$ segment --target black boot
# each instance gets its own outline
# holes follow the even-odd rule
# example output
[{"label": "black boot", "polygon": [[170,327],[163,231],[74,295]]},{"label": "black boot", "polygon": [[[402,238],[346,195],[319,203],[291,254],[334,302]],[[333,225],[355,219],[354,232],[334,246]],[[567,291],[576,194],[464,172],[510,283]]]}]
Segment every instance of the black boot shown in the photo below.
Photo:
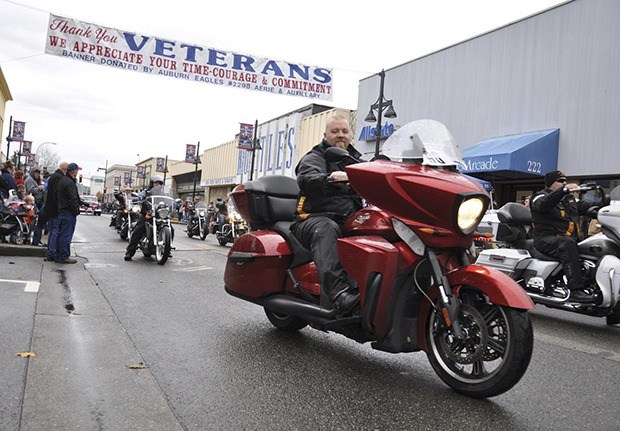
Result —
[{"label": "black boot", "polygon": [[348,290],[344,290],[337,295],[333,303],[336,310],[339,315],[345,315],[351,312],[358,304],[360,300],[359,293],[354,293]]},{"label": "black boot", "polygon": [[579,290],[571,290],[569,301],[581,303],[594,303],[596,299],[595,295],[583,289]]}]

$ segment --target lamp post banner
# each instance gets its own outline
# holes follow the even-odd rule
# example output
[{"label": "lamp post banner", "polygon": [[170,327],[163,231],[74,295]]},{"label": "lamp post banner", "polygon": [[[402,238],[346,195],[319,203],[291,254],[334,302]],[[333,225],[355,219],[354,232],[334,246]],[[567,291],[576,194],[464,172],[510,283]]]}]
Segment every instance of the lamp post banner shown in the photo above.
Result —
[{"label": "lamp post banner", "polygon": [[22,148],[21,155],[24,156],[30,155],[31,153],[32,146],[32,142],[30,141],[22,141]]},{"label": "lamp post banner", "polygon": [[145,166],[139,165],[141,166],[137,166],[136,175],[137,178],[140,179],[144,179],[145,177]]},{"label": "lamp post banner", "polygon": [[254,124],[240,123],[240,132],[238,136],[238,148],[241,149],[251,151],[254,149],[253,141],[254,139]]},{"label": "lamp post banner", "polygon": [[132,182],[132,173],[130,172],[124,172],[124,182],[123,180],[124,185],[130,185]]},{"label": "lamp post banner", "polygon": [[25,124],[27,123],[20,121],[13,121],[13,125],[12,134],[11,140],[20,142],[24,141],[25,129]]},{"label": "lamp post banner", "polygon": [[186,151],[185,162],[188,163],[192,163],[192,164],[196,162],[196,145],[194,144],[186,144]]},{"label": "lamp post banner", "polygon": [[113,186],[114,185],[116,187],[120,187],[121,183],[121,177],[119,176],[114,176]]},{"label": "lamp post banner", "polygon": [[166,171],[166,163],[164,158],[157,158],[156,161],[156,172],[162,172],[162,173]]},{"label": "lamp post banner", "polygon": [[321,100],[332,100],[332,90],[333,84],[332,69],[236,53],[196,44],[191,44],[119,30],[56,15],[50,14],[46,38],[46,53],[84,62],[150,74],[170,77],[203,84],[217,85],[282,95],[297,96]]}]

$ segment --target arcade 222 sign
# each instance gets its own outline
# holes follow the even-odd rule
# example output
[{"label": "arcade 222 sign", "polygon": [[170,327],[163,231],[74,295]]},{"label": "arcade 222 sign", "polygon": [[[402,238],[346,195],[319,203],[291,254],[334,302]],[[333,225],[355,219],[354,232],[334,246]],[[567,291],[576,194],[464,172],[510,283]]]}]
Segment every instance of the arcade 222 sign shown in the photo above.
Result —
[{"label": "arcade 222 sign", "polygon": [[233,53],[205,46],[184,43],[101,26],[64,17],[50,14],[45,53],[89,63],[206,84],[217,85],[276,94],[296,96],[319,100],[332,100],[332,69],[289,62],[243,54]]}]

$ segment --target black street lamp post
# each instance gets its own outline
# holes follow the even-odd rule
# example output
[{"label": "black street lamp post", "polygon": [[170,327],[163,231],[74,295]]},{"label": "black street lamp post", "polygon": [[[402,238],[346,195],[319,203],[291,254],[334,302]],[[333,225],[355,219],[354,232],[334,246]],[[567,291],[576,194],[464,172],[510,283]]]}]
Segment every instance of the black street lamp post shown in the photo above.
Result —
[{"label": "black street lamp post", "polygon": [[108,164],[108,160],[106,160],[106,163],[105,168],[97,168],[97,171],[104,171],[104,187],[103,185],[104,196],[103,201],[106,202],[107,202],[107,176]]},{"label": "black street lamp post", "polygon": [[194,158],[195,169],[194,173],[193,186],[192,200],[192,204],[193,204],[195,197],[196,193],[197,177],[198,164],[201,163],[200,157],[199,154],[200,143],[199,140],[197,146],[196,150],[196,154]]},{"label": "black street lamp post", "polygon": [[258,120],[255,120],[254,130],[252,144],[251,166],[249,176],[249,181],[252,181],[253,177],[254,168],[255,162],[255,154],[256,150],[260,150],[261,148],[260,143],[259,145],[258,130]]},{"label": "black street lamp post", "polygon": [[[370,108],[369,112],[365,119],[366,122],[376,122],[375,137],[376,135],[375,152],[374,157],[376,158],[379,156],[382,124],[382,114],[387,118],[395,118],[397,115],[393,108],[393,100],[387,100],[384,96],[384,89],[385,71],[383,70],[379,73],[380,81],[380,90],[378,99]],[[377,116],[374,115],[374,111],[377,111]],[[385,109],[385,115],[383,112]]]}]

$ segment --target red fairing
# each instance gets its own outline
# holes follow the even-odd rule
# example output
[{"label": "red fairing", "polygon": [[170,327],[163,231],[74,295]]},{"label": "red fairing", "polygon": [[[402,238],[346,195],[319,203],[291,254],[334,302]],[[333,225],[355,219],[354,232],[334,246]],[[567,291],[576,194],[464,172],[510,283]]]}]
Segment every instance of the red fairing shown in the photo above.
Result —
[{"label": "red fairing", "polygon": [[[385,214],[391,214],[407,224],[422,238],[426,245],[439,248],[454,247],[470,248],[472,240],[471,236],[462,236],[455,225],[455,205],[457,194],[481,194],[479,187],[458,172],[449,169],[420,165],[378,161],[347,166],[346,170],[352,187],[370,203],[382,209]],[[425,233],[418,230],[422,228],[432,228],[435,233]],[[358,225],[356,230],[362,230],[364,226]],[[359,213],[352,216],[353,221]]]},{"label": "red fairing", "polygon": [[392,294],[395,278],[398,272],[399,258],[399,250],[392,244],[379,236],[364,236],[347,238],[338,240],[338,250],[343,266],[349,275],[359,282],[361,307],[364,308],[366,289],[365,284],[372,273],[381,273],[383,277],[382,285],[373,322],[375,326],[373,335],[380,339],[385,334],[389,322],[387,318],[388,307]]}]

